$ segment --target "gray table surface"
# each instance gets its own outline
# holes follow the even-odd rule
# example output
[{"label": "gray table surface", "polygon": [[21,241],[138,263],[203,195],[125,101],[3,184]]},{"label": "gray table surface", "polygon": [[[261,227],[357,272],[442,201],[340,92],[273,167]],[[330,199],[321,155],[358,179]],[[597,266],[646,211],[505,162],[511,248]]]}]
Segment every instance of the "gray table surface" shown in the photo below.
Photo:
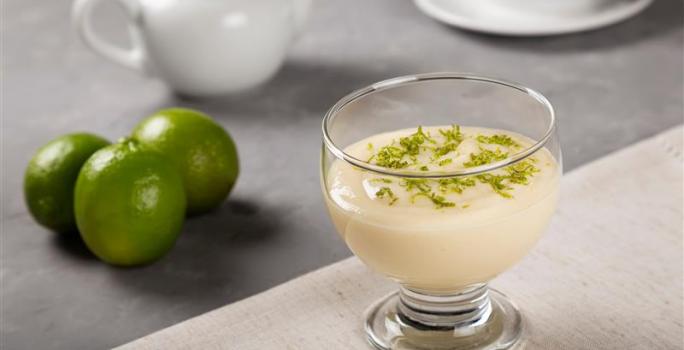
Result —
[{"label": "gray table surface", "polygon": [[[683,122],[682,1],[659,0],[637,18],[599,31],[561,37],[516,39],[479,35],[448,28],[422,15],[408,0],[343,1],[317,0],[306,32],[292,48],[288,60],[274,80],[250,93],[211,101],[184,101],[173,96],[158,82],[144,78],[96,57],[79,42],[69,23],[70,0],[6,0],[2,9],[2,214],[1,255],[2,349],[97,349],[115,346],[220,306],[244,298],[322,266],[339,260],[351,254],[334,232],[323,207],[318,180],[319,125],[324,111],[346,92],[378,80],[404,74],[433,71],[469,71],[519,81],[545,93],[557,108],[567,170]],[[216,212],[188,220],[176,248],[165,258],[154,265],[133,269],[113,268],[93,259],[78,241],[61,238],[36,225],[26,211],[21,190],[24,167],[37,147],[60,134],[84,129],[115,139],[127,133],[138,120],[160,108],[177,105],[195,107],[212,114],[237,139],[243,172],[230,199]],[[103,10],[98,27],[118,41],[123,37],[120,14]]]}]

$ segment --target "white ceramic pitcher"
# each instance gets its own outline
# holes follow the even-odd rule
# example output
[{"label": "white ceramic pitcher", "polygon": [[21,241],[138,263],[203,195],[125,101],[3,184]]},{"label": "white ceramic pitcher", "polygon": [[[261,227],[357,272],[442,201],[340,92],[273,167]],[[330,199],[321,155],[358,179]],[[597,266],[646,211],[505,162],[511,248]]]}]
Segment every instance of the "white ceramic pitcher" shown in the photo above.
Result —
[{"label": "white ceramic pitcher", "polygon": [[132,49],[118,47],[100,38],[93,30],[93,11],[97,5],[107,0],[76,0],[73,7],[72,19],[85,43],[97,53],[119,64],[162,79],[173,89],[182,94],[200,96],[227,94],[251,88],[271,78],[282,64],[289,46],[302,27],[308,14],[311,0],[115,0],[127,13]]}]

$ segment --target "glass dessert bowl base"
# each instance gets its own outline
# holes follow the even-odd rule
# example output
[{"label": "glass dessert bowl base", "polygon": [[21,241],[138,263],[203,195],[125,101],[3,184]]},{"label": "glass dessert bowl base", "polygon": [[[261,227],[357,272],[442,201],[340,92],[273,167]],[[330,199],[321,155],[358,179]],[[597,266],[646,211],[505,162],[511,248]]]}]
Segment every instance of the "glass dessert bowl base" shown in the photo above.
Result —
[{"label": "glass dessert bowl base", "polygon": [[366,311],[365,320],[365,330],[369,343],[378,349],[389,350],[464,349],[504,349],[519,348],[524,326],[520,311],[514,303],[503,294],[482,284],[470,288],[457,294],[441,295],[426,294],[402,287],[399,291],[385,296]]}]

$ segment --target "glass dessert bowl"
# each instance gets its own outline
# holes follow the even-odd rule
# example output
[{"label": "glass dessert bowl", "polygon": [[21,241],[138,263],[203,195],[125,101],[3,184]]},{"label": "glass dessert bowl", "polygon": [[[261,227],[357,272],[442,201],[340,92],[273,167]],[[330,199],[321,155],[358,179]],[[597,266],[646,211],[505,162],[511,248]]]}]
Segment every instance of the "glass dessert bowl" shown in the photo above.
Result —
[{"label": "glass dessert bowl", "polygon": [[331,108],[324,118],[321,181],[327,207],[336,229],[355,255],[373,270],[399,282],[399,291],[380,300],[367,311],[365,329],[370,343],[378,349],[504,349],[519,344],[523,330],[522,318],[516,306],[503,294],[486,286],[489,281],[524,257],[543,233],[556,207],[559,180],[562,172],[560,148],[556,134],[553,108],[541,94],[519,85],[494,79],[449,73],[437,73],[402,77],[377,83],[346,96]]}]

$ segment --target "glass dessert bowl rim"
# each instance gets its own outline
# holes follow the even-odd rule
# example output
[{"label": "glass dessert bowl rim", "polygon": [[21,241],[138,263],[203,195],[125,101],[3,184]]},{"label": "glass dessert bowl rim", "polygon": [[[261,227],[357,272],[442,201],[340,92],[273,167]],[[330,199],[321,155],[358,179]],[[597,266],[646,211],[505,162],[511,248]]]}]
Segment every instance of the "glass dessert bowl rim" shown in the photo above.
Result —
[{"label": "glass dessert bowl rim", "polygon": [[[361,169],[384,175],[408,178],[445,178],[466,176],[480,174],[511,165],[523,160],[535,153],[543,147],[553,135],[556,127],[556,118],[554,108],[545,96],[534,90],[517,83],[504,80],[467,73],[444,72],[400,76],[377,82],[352,92],[342,98],[326,112],[322,122],[323,141],[325,146],[335,157]],[[466,169],[462,169],[450,171],[425,171],[386,168],[357,158],[345,152],[335,144],[330,135],[328,125],[344,107],[357,100],[377,92],[410,84],[433,80],[461,80],[476,81],[500,85],[517,90],[527,95],[535,100],[545,108],[549,117],[548,126],[544,136],[528,147],[500,161]]]}]

